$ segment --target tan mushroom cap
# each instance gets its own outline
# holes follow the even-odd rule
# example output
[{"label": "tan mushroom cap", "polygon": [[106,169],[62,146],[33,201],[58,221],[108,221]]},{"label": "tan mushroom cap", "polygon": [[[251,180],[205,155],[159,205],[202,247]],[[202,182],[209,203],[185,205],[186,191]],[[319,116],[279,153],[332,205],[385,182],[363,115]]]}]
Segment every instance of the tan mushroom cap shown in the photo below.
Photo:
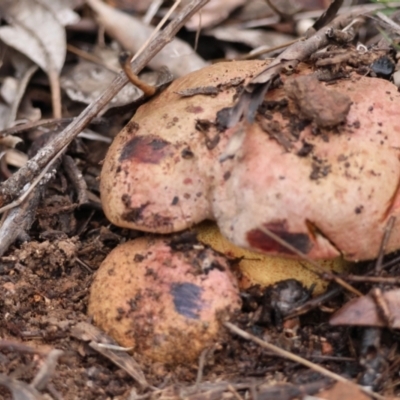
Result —
[{"label": "tan mushroom cap", "polygon": [[[218,158],[223,154],[230,139],[243,123],[219,133],[219,143],[211,151],[205,144],[205,136],[212,138],[218,135],[217,128],[211,124],[206,130],[196,129],[197,120],[215,121],[219,110],[235,104],[238,76],[247,79],[265,67],[265,62],[249,61],[217,64],[177,80],[156,98],[140,108],[130,123],[118,136],[111,147],[104,164],[101,181],[101,195],[106,215],[116,225],[153,232],[166,233],[188,228],[205,219],[215,219],[226,239],[241,247],[269,254],[288,254],[287,250],[269,238],[260,227],[271,231],[310,257],[316,259],[332,259],[342,254],[348,260],[370,259],[377,256],[385,227],[391,216],[397,217],[387,249],[392,251],[400,247],[399,189],[400,173],[400,95],[394,85],[381,79],[364,77],[354,74],[329,86],[322,82],[317,83],[328,90],[341,93],[350,99],[351,106],[344,123],[331,128],[322,127],[316,134],[315,126],[298,119],[289,105],[267,112],[279,135],[291,138],[291,148],[285,148],[271,132],[271,126],[264,116],[259,117],[247,130],[242,147],[233,158],[221,163]],[[199,95],[183,99],[177,92],[189,88],[219,85],[226,85],[215,97]],[[270,102],[287,98],[282,88],[267,93],[266,100]],[[306,142],[312,149],[309,154],[300,156],[299,151]],[[313,73],[303,67],[302,75]]]},{"label": "tan mushroom cap", "polygon": [[175,250],[171,246],[170,238],[154,238],[147,236],[118,246],[107,256],[96,273],[90,294],[88,312],[94,318],[94,322],[121,345],[127,347],[133,347],[134,351],[145,356],[150,360],[169,364],[197,362],[201,352],[222,338],[224,333],[222,323],[240,310],[241,302],[236,280],[230,271],[226,259],[208,248]]}]

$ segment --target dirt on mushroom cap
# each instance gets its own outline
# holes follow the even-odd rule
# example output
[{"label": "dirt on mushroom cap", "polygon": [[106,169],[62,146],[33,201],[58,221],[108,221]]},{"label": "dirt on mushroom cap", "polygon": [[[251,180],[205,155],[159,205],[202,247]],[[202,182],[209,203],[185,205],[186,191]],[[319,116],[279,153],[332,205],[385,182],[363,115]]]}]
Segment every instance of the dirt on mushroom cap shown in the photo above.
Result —
[{"label": "dirt on mushroom cap", "polygon": [[[105,211],[110,220],[117,225],[148,231],[166,233],[184,229],[207,218],[216,220],[224,236],[238,246],[271,254],[288,254],[287,250],[266,236],[262,229],[268,229],[313,259],[331,259],[341,254],[349,260],[376,258],[388,218],[398,215],[400,124],[397,114],[400,103],[400,96],[393,84],[381,79],[364,77],[352,73],[350,79],[339,80],[333,85],[317,82],[328,91],[332,90],[348,97],[352,104],[342,123],[330,128],[291,113],[284,91],[280,88],[271,91],[266,95],[264,111],[260,111],[254,124],[247,126],[243,145],[234,158],[221,163],[219,158],[237,129],[244,129],[245,121],[225,131],[216,125],[216,116],[221,110],[234,104],[238,86],[229,86],[230,81],[248,77],[262,69],[265,62],[250,61],[217,64],[177,80],[154,100],[141,107],[131,122],[116,139],[106,159],[102,172],[101,193]],[[221,91],[213,97],[200,94],[183,99],[176,92],[194,87],[219,85]],[[400,223],[396,221],[387,250],[392,251],[400,247]],[[211,149],[207,147],[205,139],[219,137],[219,142]],[[199,120],[208,121],[207,131],[196,129]],[[311,70],[302,65],[301,75],[313,74]]]}]

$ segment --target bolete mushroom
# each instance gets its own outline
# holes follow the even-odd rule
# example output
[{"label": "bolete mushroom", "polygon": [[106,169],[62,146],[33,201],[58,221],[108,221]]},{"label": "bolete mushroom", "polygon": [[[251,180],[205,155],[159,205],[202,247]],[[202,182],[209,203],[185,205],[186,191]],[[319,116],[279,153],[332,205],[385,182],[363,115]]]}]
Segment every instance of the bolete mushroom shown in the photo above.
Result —
[{"label": "bolete mushroom", "polygon": [[[162,93],[141,107],[112,144],[104,163],[101,178],[101,197],[106,215],[115,225],[157,233],[168,233],[186,229],[206,219],[215,220],[224,236],[237,246],[264,253],[292,255],[288,250],[264,233],[267,229],[312,259],[330,259],[341,255],[348,260],[364,260],[376,257],[388,218],[399,215],[400,149],[400,122],[398,115],[400,96],[395,86],[387,81],[351,73],[349,78],[336,80],[334,85],[328,85],[314,77],[312,69],[304,65],[292,76],[281,75],[282,86],[269,91],[254,123],[249,125],[244,121],[227,130],[221,123],[227,108],[234,105],[240,85],[268,65],[264,60],[216,64],[176,80]],[[235,156],[223,162],[219,161],[233,135],[241,129],[246,129],[242,145]],[[390,252],[400,247],[400,218],[396,218],[386,250]],[[193,97],[183,97],[180,93],[186,93],[195,88]],[[212,86],[214,96],[203,94]],[[322,116],[321,110],[329,111]]]},{"label": "bolete mushroom", "polygon": [[166,364],[185,363],[196,361],[203,350],[217,341],[223,339],[222,323],[240,310],[241,302],[236,281],[229,269],[229,265],[226,259],[209,248],[188,244],[180,251],[170,238],[161,239],[157,238],[145,237],[119,245],[108,255],[98,271],[92,286],[88,310],[89,314],[93,315],[96,324],[123,346],[130,347],[151,360]]},{"label": "bolete mushroom", "polygon": [[[312,259],[334,259],[340,256],[352,261],[370,259],[377,256],[386,224],[391,217],[398,217],[400,204],[400,121],[398,117],[400,95],[390,82],[353,73],[329,86],[317,79],[310,67],[303,65],[291,76],[281,75],[282,84],[268,92],[254,122],[249,125],[245,119],[229,129],[223,124],[243,85],[267,66],[266,60],[216,64],[176,80],[164,91],[140,108],[112,144],[105,160],[101,176],[101,195],[104,211],[111,222],[119,226],[155,233],[171,233],[190,228],[206,219],[216,221],[224,237],[237,246],[260,253],[293,257],[293,253],[265,233],[270,232]],[[223,273],[217,268],[210,270],[205,280],[194,272],[186,254],[173,252],[167,239],[153,239],[150,248],[146,238],[128,243],[114,250],[99,270],[92,289],[89,310],[97,323],[123,345],[141,347],[148,357],[166,362],[183,362],[194,359],[205,345],[216,339],[220,318],[207,313],[208,322],[202,326],[204,302],[209,302],[211,312],[227,316],[239,308],[238,295],[223,258],[210,253],[224,269],[223,285],[212,274]],[[196,319],[183,315],[174,299],[174,285],[186,285],[209,285],[212,298],[198,296],[194,307],[202,317]],[[185,360],[178,347],[173,351],[166,344],[174,344],[178,336],[184,344],[193,331],[197,345]],[[400,219],[396,218],[386,251],[392,251],[400,247]],[[242,132],[243,142],[233,157],[220,161],[232,139]],[[186,336],[181,335],[168,324],[176,320]],[[175,314],[166,313],[164,306],[167,302],[175,309]],[[230,294],[224,300],[223,290]]]}]

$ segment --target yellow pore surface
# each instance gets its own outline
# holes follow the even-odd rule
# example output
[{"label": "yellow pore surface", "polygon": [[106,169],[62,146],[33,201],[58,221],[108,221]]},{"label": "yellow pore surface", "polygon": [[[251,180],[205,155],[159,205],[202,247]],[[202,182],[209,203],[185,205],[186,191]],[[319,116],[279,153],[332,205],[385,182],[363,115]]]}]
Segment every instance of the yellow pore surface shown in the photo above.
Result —
[{"label": "yellow pore surface", "polygon": [[[313,294],[319,294],[325,291],[328,284],[329,283],[313,272],[316,268],[305,261],[286,258],[278,256],[269,256],[243,249],[236,246],[222,236],[216,224],[211,222],[206,222],[196,226],[197,236],[199,241],[210,246],[215,250],[226,255],[227,257],[238,259],[239,269],[246,279],[241,279],[240,286],[243,288],[256,284],[264,286],[268,286],[280,281],[288,279],[295,279],[301,282],[307,287],[316,284]],[[318,261],[318,263],[325,271],[334,271],[338,273],[342,273],[350,270],[350,264],[339,257],[332,260]]]}]

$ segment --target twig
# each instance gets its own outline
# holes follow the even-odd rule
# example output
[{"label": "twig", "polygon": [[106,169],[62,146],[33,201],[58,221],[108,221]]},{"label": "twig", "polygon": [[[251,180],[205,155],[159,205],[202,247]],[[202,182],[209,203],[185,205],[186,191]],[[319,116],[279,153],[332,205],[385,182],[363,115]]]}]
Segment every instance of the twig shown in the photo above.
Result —
[{"label": "twig", "polygon": [[[48,70],[48,76],[50,85],[52,102],[53,116],[55,118],[61,118],[62,116],[61,92],[60,79],[59,74],[55,68],[52,62],[51,63]],[[51,60],[49,57],[49,62]]]},{"label": "twig", "polygon": [[[40,127],[44,127],[54,125],[59,126],[68,124],[75,120],[72,118],[61,118],[57,119],[51,118],[49,119],[44,119],[37,121],[32,121],[24,123],[19,124],[14,126],[0,131],[0,139],[9,136],[17,134],[26,131]],[[103,123],[105,118],[95,118],[90,122],[92,123],[96,122],[97,123]]]},{"label": "twig", "polygon": [[67,50],[72,53],[83,59],[88,61],[94,63],[101,65],[107,69],[113,72],[117,73],[119,72],[119,68],[114,67],[111,65],[107,65],[107,63],[104,63],[100,58],[93,54],[89,53],[74,46],[69,44],[67,44]]},{"label": "twig", "polygon": [[[41,169],[57,156],[56,155],[66,147],[91,121],[128,82],[127,76],[123,72],[118,74],[108,88],[94,101],[68,126],[47,145],[40,150],[29,162],[0,186],[0,207],[8,203],[18,197],[21,193],[24,186],[38,175]],[[169,24],[164,30],[158,33],[148,46],[132,63],[132,70],[137,74],[146,66],[150,59],[156,55],[176,34],[188,19],[210,0],[191,0]]]},{"label": "twig", "polygon": [[396,33],[396,34],[400,34],[400,25],[396,23],[391,19],[381,12],[377,12],[376,15],[378,17],[392,28]]},{"label": "twig", "polygon": [[259,57],[267,53],[274,52],[278,50],[286,48],[301,40],[302,39],[294,39],[283,44],[272,47],[268,47],[262,46],[262,48],[258,48],[244,55],[236,57],[234,60],[245,60],[254,59]]},{"label": "twig", "polygon": [[205,367],[206,359],[211,348],[205,348],[200,355],[199,360],[199,364],[196,379],[195,386],[199,386],[202,381],[203,377],[204,367]]},{"label": "twig", "polygon": [[47,356],[45,361],[36,375],[31,384],[31,386],[38,390],[42,390],[46,387],[49,380],[52,376],[55,370],[59,357],[65,353],[61,350],[57,349],[53,349]]},{"label": "twig", "polygon": [[233,385],[229,384],[231,385],[228,385],[228,391],[230,391],[234,396],[237,400],[244,400],[243,398],[233,386]]},{"label": "twig", "polygon": [[352,282],[369,283],[386,284],[399,285],[400,283],[400,277],[390,277],[368,276],[346,275],[345,279]]},{"label": "twig", "polygon": [[0,373],[0,385],[6,387],[11,393],[13,399],[32,399],[39,400],[43,398],[40,394],[35,388],[28,384]]},{"label": "twig", "polygon": [[371,391],[367,388],[362,386],[357,385],[351,381],[335,373],[330,371],[323,367],[303,358],[288,351],[284,350],[253,335],[241,329],[235,325],[229,322],[225,322],[224,326],[232,332],[243,338],[247,340],[252,341],[262,347],[274,353],[279,356],[290,360],[297,363],[305,366],[327,377],[339,382],[343,382],[351,385],[355,385],[359,389],[368,395],[380,400],[385,400],[385,398],[376,393]]},{"label": "twig", "polygon": [[[399,1],[382,4],[365,4],[357,6],[346,7],[342,7],[338,14],[341,15],[347,14],[350,12],[354,14],[362,15],[367,13],[371,13],[376,11],[388,8],[399,8],[400,6]],[[236,29],[249,29],[269,26],[275,24],[279,22],[278,18],[274,16],[275,17],[269,17],[252,20],[251,21],[234,24],[230,25]],[[318,18],[323,10],[316,10],[312,11],[308,11],[297,13],[292,17],[294,21],[298,21],[306,19],[311,19]]]},{"label": "twig", "polygon": [[[43,170],[40,173],[33,181],[21,196],[16,200],[10,203],[5,206],[0,208],[0,214],[12,209],[18,206],[24,202],[24,201],[35,188],[53,165],[57,161],[59,156],[65,151],[67,145],[65,145],[55,156],[54,158],[50,160],[48,164],[44,166]],[[28,160],[27,164],[30,162]]]},{"label": "twig", "polygon": [[391,216],[388,221],[385,227],[384,234],[381,243],[379,251],[379,255],[376,262],[375,267],[375,273],[378,274],[382,271],[383,267],[383,260],[385,253],[386,247],[389,241],[390,237],[394,224],[396,220],[396,217],[392,216]]},{"label": "twig", "polygon": [[163,0],[153,0],[149,6],[143,18],[143,22],[148,25],[150,25],[151,22],[154,17],[157,13],[161,6],[163,2]]},{"label": "twig", "polygon": [[32,354],[38,354],[42,356],[47,356],[49,352],[49,351],[39,347],[34,347],[15,341],[7,339],[1,339],[0,342],[0,349],[3,351],[9,351],[13,353]]},{"label": "twig", "polygon": [[179,5],[181,2],[181,0],[176,0],[173,5],[159,23],[154,30],[150,36],[143,44],[139,49],[135,55],[131,60],[131,62],[132,62],[137,59],[140,54],[144,51],[153,39],[155,36],[165,24],[168,20],[168,19]]},{"label": "twig", "polygon": [[41,195],[41,189],[39,186],[34,192],[29,195],[29,199],[20,207],[10,211],[3,219],[2,223],[0,225],[0,257],[4,254],[12,243],[21,235],[25,233],[29,230],[35,219],[37,209]]},{"label": "twig", "polygon": [[87,186],[86,182],[83,177],[81,172],[76,165],[72,157],[68,155],[64,155],[62,160],[65,171],[67,175],[73,184],[77,194],[78,199],[77,200],[79,206],[88,203]]}]

